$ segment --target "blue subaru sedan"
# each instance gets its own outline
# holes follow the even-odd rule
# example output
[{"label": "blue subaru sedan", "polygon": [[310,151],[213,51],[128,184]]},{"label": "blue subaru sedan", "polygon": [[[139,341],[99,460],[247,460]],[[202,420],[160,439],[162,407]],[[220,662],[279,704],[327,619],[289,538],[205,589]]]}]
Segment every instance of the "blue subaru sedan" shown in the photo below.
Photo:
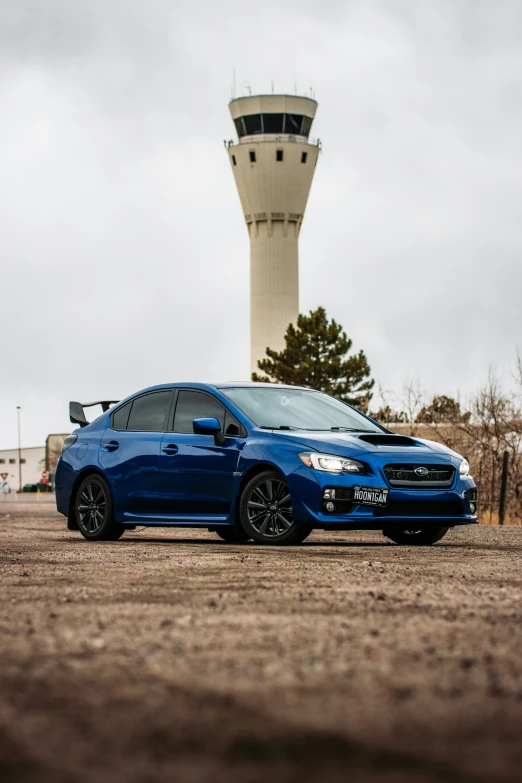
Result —
[{"label": "blue subaru sedan", "polygon": [[[70,402],[70,421],[81,426],[65,439],[55,478],[58,511],[66,516],[70,530],[78,530],[89,541],[116,540],[127,530],[139,526],[176,526],[205,528],[229,542],[255,541],[260,544],[298,545],[314,530],[377,530],[398,544],[429,545],[441,539],[452,526],[477,523],[477,493],[466,459],[441,444],[414,437],[394,434],[346,403],[320,392],[300,387],[252,383],[182,383],[149,387],[114,405],[112,401],[84,404]],[[103,414],[89,424],[83,408],[101,403]]]}]

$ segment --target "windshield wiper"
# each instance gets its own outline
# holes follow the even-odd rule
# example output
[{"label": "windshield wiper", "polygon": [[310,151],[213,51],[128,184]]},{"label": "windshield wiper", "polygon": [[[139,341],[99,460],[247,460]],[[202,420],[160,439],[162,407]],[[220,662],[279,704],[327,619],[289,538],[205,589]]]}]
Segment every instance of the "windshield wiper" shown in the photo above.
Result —
[{"label": "windshield wiper", "polygon": [[274,430],[294,430],[303,429],[298,427],[287,425],[273,426],[263,425],[259,428],[263,429]]},{"label": "windshield wiper", "polygon": [[336,426],[330,427],[330,431],[357,432],[378,432],[375,430],[364,429],[356,428],[342,427]]}]

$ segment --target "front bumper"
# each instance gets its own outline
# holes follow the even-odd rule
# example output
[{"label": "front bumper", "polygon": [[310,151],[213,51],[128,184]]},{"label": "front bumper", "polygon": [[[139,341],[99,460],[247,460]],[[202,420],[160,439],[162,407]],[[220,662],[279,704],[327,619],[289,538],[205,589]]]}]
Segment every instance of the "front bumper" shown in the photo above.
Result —
[{"label": "front bumper", "polygon": [[[478,523],[478,518],[470,509],[470,495],[476,488],[472,478],[456,476],[452,486],[444,489],[392,488],[380,475],[343,474],[339,475],[324,473],[303,466],[293,473],[287,479],[292,498],[294,517],[296,521],[326,529],[380,529],[410,525],[429,525],[449,527]],[[350,502],[352,488],[357,484],[372,487],[389,488],[388,505],[384,507],[358,505]],[[334,501],[334,512],[326,512],[324,498],[324,489],[336,488],[340,497]]]}]

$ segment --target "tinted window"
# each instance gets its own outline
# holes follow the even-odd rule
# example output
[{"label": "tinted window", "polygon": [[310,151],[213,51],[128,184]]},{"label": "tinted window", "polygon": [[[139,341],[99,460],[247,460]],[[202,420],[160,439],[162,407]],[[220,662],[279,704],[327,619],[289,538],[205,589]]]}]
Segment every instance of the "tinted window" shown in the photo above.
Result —
[{"label": "tinted window", "polygon": [[182,390],[179,394],[175,414],[173,431],[177,432],[186,433],[193,433],[193,420],[199,418],[217,418],[223,430],[224,426],[225,408],[216,399],[205,393],[194,391]]},{"label": "tinted window", "polygon": [[241,117],[236,119],[235,118],[234,122],[236,126],[236,130],[239,138],[245,135],[244,125],[243,122],[243,118]]},{"label": "tinted window", "polygon": [[302,120],[301,130],[301,134],[307,137],[308,137],[311,127],[312,123],[312,119],[308,117],[304,116]]},{"label": "tinted window", "polygon": [[302,115],[285,114],[285,133],[288,134],[299,135],[301,131]]},{"label": "tinted window", "polygon": [[262,133],[262,123],[261,114],[255,114],[253,115],[245,115],[243,119],[246,131],[246,135],[252,135]]},{"label": "tinted window", "polygon": [[312,123],[312,118],[300,115],[276,113],[267,113],[262,115],[260,114],[246,115],[234,120],[239,138],[248,135],[253,135],[261,133],[270,134],[280,134],[303,135],[308,137]]},{"label": "tinted window", "polygon": [[243,428],[237,420],[230,412],[226,411],[225,418],[225,426],[224,431],[225,435],[232,437],[237,437],[243,434]]},{"label": "tinted window", "polygon": [[264,133],[282,134],[283,130],[284,114],[280,113],[276,113],[272,114],[263,114],[263,121]]},{"label": "tinted window", "polygon": [[120,408],[113,414],[112,423],[113,428],[117,430],[125,430],[127,426],[128,419],[132,402],[130,402]]},{"label": "tinted window", "polygon": [[138,398],[133,401],[127,428],[128,430],[137,431],[151,431],[158,432],[163,431],[167,409],[171,395],[171,391],[165,391],[148,394]]}]

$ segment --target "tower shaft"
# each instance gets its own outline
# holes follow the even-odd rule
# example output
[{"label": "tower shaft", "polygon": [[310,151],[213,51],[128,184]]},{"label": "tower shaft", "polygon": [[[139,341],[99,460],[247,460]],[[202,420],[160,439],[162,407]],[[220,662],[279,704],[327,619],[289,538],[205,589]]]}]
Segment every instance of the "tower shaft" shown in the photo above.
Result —
[{"label": "tower shaft", "polygon": [[284,336],[289,324],[296,322],[299,311],[299,300],[298,245],[297,224],[286,224],[281,221],[275,221],[270,225],[267,221],[249,225],[250,233],[251,261],[250,273],[251,293],[251,337],[251,372],[259,372],[257,361],[265,357],[267,346],[277,351],[283,350],[285,346]]},{"label": "tower shaft", "polygon": [[298,239],[320,147],[319,142],[310,141],[308,137],[317,106],[315,101],[304,97],[277,95],[242,97],[231,102],[230,109],[238,134],[238,142],[227,144],[228,152],[249,234],[251,249],[251,372],[258,371],[258,361],[266,357],[266,349],[281,350],[285,347],[284,335],[290,323],[295,323],[299,310]]}]

